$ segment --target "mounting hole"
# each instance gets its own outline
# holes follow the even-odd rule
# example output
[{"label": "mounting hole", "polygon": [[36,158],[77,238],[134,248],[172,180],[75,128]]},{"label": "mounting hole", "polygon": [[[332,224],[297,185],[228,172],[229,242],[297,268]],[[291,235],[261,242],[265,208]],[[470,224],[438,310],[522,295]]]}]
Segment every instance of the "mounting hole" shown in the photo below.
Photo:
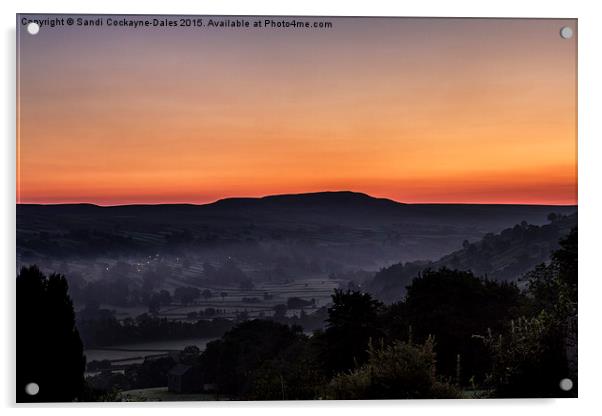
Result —
[{"label": "mounting hole", "polygon": [[39,32],[40,28],[39,24],[34,22],[30,22],[27,26],[27,30],[29,34],[34,35],[35,35]]},{"label": "mounting hole", "polygon": [[36,383],[28,383],[25,387],[25,391],[27,395],[33,396],[37,395],[39,392],[39,385]]},{"label": "mounting hole", "polygon": [[573,384],[572,380],[568,378],[565,378],[560,381],[559,386],[561,390],[569,392],[573,387]]},{"label": "mounting hole", "polygon": [[573,31],[571,27],[567,26],[563,27],[562,27],[560,31],[560,36],[564,39],[569,39],[573,37]]}]

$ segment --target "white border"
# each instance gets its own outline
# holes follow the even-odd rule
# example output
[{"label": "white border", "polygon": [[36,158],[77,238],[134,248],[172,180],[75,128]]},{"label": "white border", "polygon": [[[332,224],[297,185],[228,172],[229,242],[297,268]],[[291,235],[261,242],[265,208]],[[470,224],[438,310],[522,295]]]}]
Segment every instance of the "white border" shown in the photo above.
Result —
[{"label": "white border", "polygon": [[[199,412],[215,414],[276,415],[298,416],[316,413],[323,414],[344,410],[348,415],[363,415],[373,409],[381,415],[416,411],[427,414],[464,415],[506,415],[516,412],[532,412],[550,415],[594,414],[602,408],[598,403],[602,372],[600,362],[602,334],[598,319],[601,315],[602,277],[599,266],[602,211],[599,178],[602,178],[600,156],[602,133],[599,121],[601,117],[601,48],[602,17],[596,2],[575,0],[530,2],[523,0],[507,0],[495,2],[454,0],[426,0],[411,2],[306,0],[293,2],[274,1],[218,1],[146,0],[142,2],[115,0],[92,2],[58,0],[48,1],[23,1],[13,4],[2,3],[2,79],[4,93],[1,116],[5,132],[1,147],[2,200],[0,204],[2,215],[0,262],[2,266],[1,286],[2,333],[0,344],[2,364],[0,368],[0,403],[11,411],[32,412],[42,410],[50,415],[75,414],[85,410],[98,415],[108,411],[125,414],[133,411],[159,415],[166,412],[166,407],[174,407],[178,413],[199,415]],[[579,400],[410,401],[358,402],[312,402],[164,403],[30,406],[20,410],[14,408],[14,292],[15,258],[15,18],[16,12],[29,13],[120,13],[292,15],[313,15],[483,17],[547,17],[579,19],[579,213],[581,226],[580,233],[580,279]]]}]

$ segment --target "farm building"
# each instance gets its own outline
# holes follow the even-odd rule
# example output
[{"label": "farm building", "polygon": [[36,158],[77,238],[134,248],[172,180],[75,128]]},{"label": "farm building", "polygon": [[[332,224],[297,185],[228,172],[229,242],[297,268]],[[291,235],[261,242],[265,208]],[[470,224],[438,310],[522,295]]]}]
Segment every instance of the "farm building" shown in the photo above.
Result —
[{"label": "farm building", "polygon": [[191,393],[200,392],[202,389],[202,382],[199,368],[183,364],[177,364],[168,372],[168,391],[175,393]]}]

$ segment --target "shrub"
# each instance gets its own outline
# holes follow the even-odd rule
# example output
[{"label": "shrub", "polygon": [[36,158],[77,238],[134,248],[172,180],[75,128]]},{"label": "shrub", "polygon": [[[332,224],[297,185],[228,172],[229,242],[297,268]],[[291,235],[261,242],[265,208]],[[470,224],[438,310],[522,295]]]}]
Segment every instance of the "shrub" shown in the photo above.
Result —
[{"label": "shrub", "polygon": [[538,316],[530,319],[522,318],[512,322],[511,330],[503,335],[495,336],[491,334],[483,338],[492,355],[493,363],[491,371],[486,380],[495,397],[515,398],[520,397],[559,397],[563,396],[572,397],[576,394],[576,389],[570,392],[563,392],[559,387],[560,380],[569,376],[569,372],[564,342],[565,338],[564,323],[544,311]]},{"label": "shrub", "polygon": [[367,363],[353,371],[336,375],[326,389],[326,397],[330,399],[421,399],[444,398],[459,398],[460,394],[454,386],[438,380],[435,374],[435,357],[433,339],[429,338],[424,344],[419,345],[396,341],[391,345],[385,346],[381,343],[380,348],[374,348],[371,342],[368,351],[369,357]]}]

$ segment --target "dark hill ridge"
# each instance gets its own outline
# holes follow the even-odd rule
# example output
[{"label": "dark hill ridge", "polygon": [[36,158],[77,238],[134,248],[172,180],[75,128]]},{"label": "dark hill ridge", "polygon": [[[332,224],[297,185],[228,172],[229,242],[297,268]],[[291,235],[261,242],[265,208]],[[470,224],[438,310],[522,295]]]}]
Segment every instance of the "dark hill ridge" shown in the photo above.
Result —
[{"label": "dark hill ridge", "polygon": [[548,213],[571,214],[578,210],[573,206],[443,204],[405,204],[360,193],[343,191],[271,196],[260,198],[230,198],[203,205],[184,204],[101,206],[89,204],[39,205],[17,204],[17,251],[31,256],[82,255],[125,255],[133,253],[211,249],[235,245],[245,250],[254,244],[277,244],[284,256],[291,252],[290,245],[312,248],[345,261],[357,261],[363,264],[369,259],[379,265],[401,260],[435,259],[460,247],[463,240],[474,241],[489,232],[496,232],[523,221],[538,225],[545,223]]},{"label": "dark hill ridge", "polygon": [[139,218],[154,217],[158,222],[178,223],[182,221],[200,221],[222,217],[242,219],[275,221],[290,219],[305,222],[303,216],[312,222],[317,219],[311,216],[317,215],[321,221],[332,225],[351,220],[356,224],[365,224],[399,222],[413,222],[454,225],[457,221],[480,228],[485,232],[492,231],[500,226],[508,226],[523,220],[535,224],[543,224],[548,213],[553,212],[564,214],[576,212],[577,206],[518,205],[494,204],[406,204],[383,198],[375,198],[366,194],[347,191],[278,195],[256,198],[227,198],[203,205],[181,204],[97,206],[92,204],[59,204],[53,205],[19,204],[17,208],[17,216],[42,213],[49,215],[73,215],[87,217],[109,217],[134,215]]},{"label": "dark hill ridge", "polygon": [[219,200],[209,205],[220,206],[233,206],[237,205],[246,206],[254,205],[268,207],[286,206],[305,207],[305,208],[322,206],[326,207],[335,206],[339,206],[342,204],[351,204],[357,206],[367,206],[396,207],[404,204],[389,199],[372,197],[364,193],[353,192],[349,191],[331,191],[329,192],[324,192],[297,194],[291,194],[273,195],[255,198],[227,198]]},{"label": "dark hill ridge", "polygon": [[552,252],[559,248],[558,241],[568,234],[572,228],[577,227],[577,213],[567,216],[550,216],[550,223],[540,226],[529,224],[525,222],[506,229],[498,234],[488,233],[481,240],[471,243],[465,240],[463,247],[433,262],[428,261],[400,263],[381,270],[368,285],[369,289],[379,297],[387,301],[395,301],[401,299],[405,292],[405,289],[420,272],[426,269],[436,270],[445,267],[451,269],[472,271],[476,275],[502,281],[516,281],[537,265],[548,261]]}]

